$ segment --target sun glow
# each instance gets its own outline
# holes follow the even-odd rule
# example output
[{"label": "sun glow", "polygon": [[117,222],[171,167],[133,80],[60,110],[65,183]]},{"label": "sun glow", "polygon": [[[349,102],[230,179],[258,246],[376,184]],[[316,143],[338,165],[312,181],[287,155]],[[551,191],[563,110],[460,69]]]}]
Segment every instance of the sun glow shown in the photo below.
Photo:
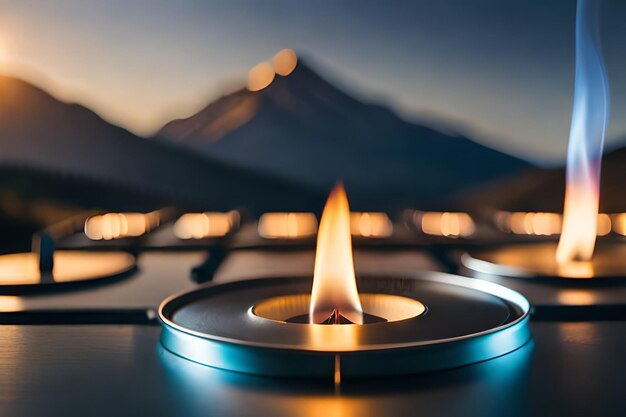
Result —
[{"label": "sun glow", "polygon": [[352,252],[349,205],[346,193],[342,184],[338,184],[331,192],[323,212],[318,233],[313,284],[309,316],[311,323],[321,323],[337,313],[353,323],[363,324],[363,312],[357,288]]},{"label": "sun glow", "polygon": [[11,52],[9,48],[8,49],[7,39],[4,37],[0,37],[0,64],[8,63],[11,59]]}]

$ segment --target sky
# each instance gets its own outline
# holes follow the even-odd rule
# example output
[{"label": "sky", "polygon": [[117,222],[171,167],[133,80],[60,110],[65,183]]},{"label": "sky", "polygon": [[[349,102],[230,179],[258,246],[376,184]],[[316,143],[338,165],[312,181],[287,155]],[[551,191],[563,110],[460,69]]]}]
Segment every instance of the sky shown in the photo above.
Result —
[{"label": "sky", "polygon": [[[293,48],[327,78],[363,100],[386,103],[406,119],[427,122],[439,127],[450,126],[497,148],[545,164],[559,163],[565,159],[573,95],[575,0],[335,0],[331,1],[255,0],[0,0],[0,74],[18,76],[45,88],[59,98],[88,106],[107,120],[142,135],[151,135],[170,119],[189,116],[213,100],[243,84],[249,68],[284,48]],[[603,0],[601,28],[603,49],[611,88],[611,113],[607,141],[608,148],[626,140],[626,52],[626,3],[622,0]]]}]

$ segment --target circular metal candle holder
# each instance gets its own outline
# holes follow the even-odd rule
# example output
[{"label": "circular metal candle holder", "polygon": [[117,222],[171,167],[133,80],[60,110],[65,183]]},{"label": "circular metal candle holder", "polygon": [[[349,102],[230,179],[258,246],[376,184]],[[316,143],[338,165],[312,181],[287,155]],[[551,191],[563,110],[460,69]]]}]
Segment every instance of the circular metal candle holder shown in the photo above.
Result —
[{"label": "circular metal candle holder", "polygon": [[527,243],[515,245],[508,245],[463,255],[462,264],[470,270],[492,275],[498,275],[516,278],[550,278],[562,280],[579,280],[587,278],[626,278],[626,242],[598,242],[592,262],[586,263],[574,263],[567,265],[559,265],[556,261],[555,255],[557,246],[556,242],[542,242],[540,243]]},{"label": "circular metal candle holder", "polygon": [[527,325],[529,304],[525,298],[516,292],[496,284],[438,272],[424,272],[408,278],[388,277],[364,277],[357,280],[364,312],[385,319],[367,324],[341,324],[327,325],[289,322],[291,318],[308,313],[308,303],[312,282],[311,278],[268,278],[209,285],[168,298],[159,307],[159,317],[163,325],[161,339],[163,346],[178,355],[199,363],[228,370],[261,375],[293,377],[333,377],[338,362],[342,378],[405,374],[434,371],[466,365],[503,355],[524,345],[531,336]]},{"label": "circular metal candle holder", "polygon": [[41,271],[38,253],[19,253],[0,255],[0,294],[11,294],[43,290],[75,287],[124,277],[136,268],[134,255],[124,252],[91,252],[67,250],[56,250],[53,256],[54,263],[51,272]]},{"label": "circular metal candle holder", "polygon": [[473,277],[496,282],[520,292],[530,300],[537,313],[546,312],[549,308],[594,307],[597,311],[600,306],[603,312],[615,319],[616,309],[620,310],[619,314],[624,315],[625,311],[621,311],[626,305],[626,243],[614,241],[599,241],[596,246],[594,257],[591,263],[576,263],[565,266],[558,265],[555,259],[557,242],[538,242],[509,245],[462,254],[460,260],[462,272]]}]

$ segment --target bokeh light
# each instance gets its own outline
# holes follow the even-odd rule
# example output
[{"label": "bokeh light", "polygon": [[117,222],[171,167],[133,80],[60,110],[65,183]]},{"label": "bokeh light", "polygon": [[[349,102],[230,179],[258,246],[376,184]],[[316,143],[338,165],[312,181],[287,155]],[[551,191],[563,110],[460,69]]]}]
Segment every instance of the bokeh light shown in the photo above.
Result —
[{"label": "bokeh light", "polygon": [[275,75],[273,67],[269,62],[263,62],[253,67],[249,72],[248,79],[248,90],[253,91],[258,91],[263,89],[270,85],[274,79]]},{"label": "bokeh light", "polygon": [[193,213],[183,214],[176,222],[174,226],[174,233],[176,237],[183,240],[194,239],[199,239],[221,237],[226,236],[228,233],[239,225],[239,213],[234,210],[229,212],[215,212]]},{"label": "bokeh light", "polygon": [[268,239],[276,239],[280,238],[287,239],[294,239],[308,237],[316,234],[318,224],[316,216],[312,213],[280,212],[264,213],[259,219],[258,228],[258,232],[261,237]]},{"label": "bokeh light", "polygon": [[292,49],[283,49],[276,54],[273,59],[274,69],[275,73],[282,76],[287,76],[296,68],[298,60],[297,55]]}]

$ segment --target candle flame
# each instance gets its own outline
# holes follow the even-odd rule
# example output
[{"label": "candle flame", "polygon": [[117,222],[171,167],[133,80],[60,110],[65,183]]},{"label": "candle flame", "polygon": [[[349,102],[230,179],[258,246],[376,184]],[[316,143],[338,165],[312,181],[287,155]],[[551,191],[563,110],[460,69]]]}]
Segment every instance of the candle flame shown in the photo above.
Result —
[{"label": "candle flame", "polygon": [[567,178],[562,232],[556,255],[557,262],[561,265],[576,262],[589,262],[593,255],[597,231],[597,220],[599,205],[599,185],[601,160],[604,138],[608,121],[609,105],[609,93],[607,77],[599,45],[598,10],[598,2],[586,0],[579,0],[577,9],[576,32],[576,65],[574,99],[567,162]]},{"label": "candle flame", "polygon": [[328,199],[323,212],[318,232],[313,284],[309,316],[311,323],[321,323],[327,320],[336,311],[352,323],[363,324],[363,316],[361,304],[357,289],[352,252],[349,205],[344,186],[340,183],[335,186]]}]

